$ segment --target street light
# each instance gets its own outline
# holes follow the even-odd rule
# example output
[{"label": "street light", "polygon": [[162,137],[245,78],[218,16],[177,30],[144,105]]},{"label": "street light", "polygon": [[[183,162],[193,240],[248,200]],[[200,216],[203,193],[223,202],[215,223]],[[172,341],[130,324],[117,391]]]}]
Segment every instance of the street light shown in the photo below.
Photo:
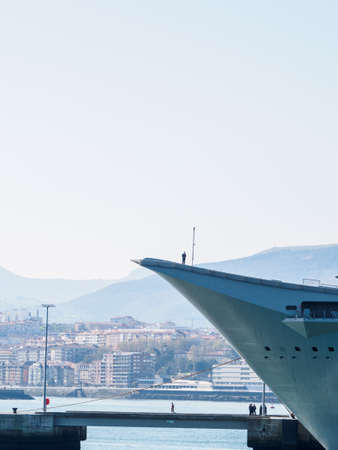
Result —
[{"label": "street light", "polygon": [[265,416],[266,414],[266,407],[265,403],[266,391],[266,387],[265,382],[263,382],[262,391],[262,415]]},{"label": "street light", "polygon": [[42,304],[41,306],[45,308],[46,308],[46,316],[45,337],[45,348],[44,369],[44,380],[43,401],[43,412],[46,413],[47,411],[46,398],[46,394],[47,374],[47,356],[48,336],[48,318],[49,308],[51,307],[55,307],[55,305],[53,304]]}]

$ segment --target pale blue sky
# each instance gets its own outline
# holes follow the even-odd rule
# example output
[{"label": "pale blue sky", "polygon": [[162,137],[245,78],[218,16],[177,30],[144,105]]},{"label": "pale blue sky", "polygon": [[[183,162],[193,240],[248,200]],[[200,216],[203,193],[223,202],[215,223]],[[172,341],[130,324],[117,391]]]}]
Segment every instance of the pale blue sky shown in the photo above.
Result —
[{"label": "pale blue sky", "polygon": [[0,265],[23,275],[74,278],[115,278],[125,275],[133,266],[128,260],[133,257],[147,256],[176,259],[183,249],[190,251],[192,226],[197,225],[197,261],[204,262],[243,256],[277,245],[319,244],[338,242],[338,187],[337,116],[338,94],[337,34],[338,6],[335,1],[158,1],[32,1],[0,2],[0,193]]}]

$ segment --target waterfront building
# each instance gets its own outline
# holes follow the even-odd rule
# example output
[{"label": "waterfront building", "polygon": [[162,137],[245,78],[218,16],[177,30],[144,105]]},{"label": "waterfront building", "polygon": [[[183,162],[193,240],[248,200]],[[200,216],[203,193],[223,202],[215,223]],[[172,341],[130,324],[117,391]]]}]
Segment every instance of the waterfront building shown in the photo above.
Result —
[{"label": "waterfront building", "polygon": [[117,388],[128,388],[137,386],[140,379],[153,379],[155,370],[155,355],[141,352],[114,352],[110,353],[104,354],[102,360],[96,361],[90,365],[89,374],[80,370],[80,376],[82,380],[86,377],[89,378],[90,382],[96,385],[100,385],[109,386]]},{"label": "waterfront building", "polygon": [[96,384],[94,381],[93,377],[92,364],[82,362],[75,365],[75,379],[78,383],[86,385]]},{"label": "waterfront building", "polygon": [[74,386],[74,369],[70,366],[66,364],[49,363],[47,369],[47,379],[49,385],[60,386]]},{"label": "waterfront building", "polygon": [[91,347],[87,346],[88,347],[77,345],[63,345],[61,346],[51,347],[48,352],[50,361],[56,362],[56,361],[60,362],[67,361],[76,363],[81,361],[88,353]]},{"label": "waterfront building", "polygon": [[39,362],[35,362],[29,366],[28,373],[28,383],[29,385],[38,386],[42,384],[43,376],[43,367],[41,363]]},{"label": "waterfront building", "polygon": [[1,362],[0,365],[0,381],[2,385],[8,385],[12,386],[21,385],[23,382],[23,369],[20,367],[12,363],[5,362]]},{"label": "waterfront building", "polygon": [[262,381],[256,374],[247,364],[244,360],[240,360],[233,363],[227,364],[222,366],[214,367],[212,370],[212,384],[214,389],[232,389],[237,387],[252,390],[261,390],[262,386]]}]

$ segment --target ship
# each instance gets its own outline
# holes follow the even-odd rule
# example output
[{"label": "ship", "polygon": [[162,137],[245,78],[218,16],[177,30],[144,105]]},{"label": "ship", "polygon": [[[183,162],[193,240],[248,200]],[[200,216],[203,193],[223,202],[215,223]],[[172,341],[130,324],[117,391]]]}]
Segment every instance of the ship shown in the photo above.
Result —
[{"label": "ship", "polygon": [[333,286],[297,284],[274,280],[269,280],[221,272],[158,259],[146,258],[134,262],[155,272],[167,281],[182,294],[212,323],[243,357],[257,374],[321,444],[326,450],[338,450],[338,288]]}]

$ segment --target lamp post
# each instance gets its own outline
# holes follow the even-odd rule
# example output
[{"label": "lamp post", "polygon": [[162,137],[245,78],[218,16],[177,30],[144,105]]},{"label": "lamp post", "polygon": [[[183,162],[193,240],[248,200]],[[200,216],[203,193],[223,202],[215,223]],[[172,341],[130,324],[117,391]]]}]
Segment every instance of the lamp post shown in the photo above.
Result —
[{"label": "lamp post", "polygon": [[47,360],[48,352],[47,354],[48,348],[48,318],[49,308],[51,307],[55,307],[55,305],[53,304],[42,304],[41,306],[45,308],[46,308],[46,315],[45,336],[45,348],[44,369],[44,376],[43,397],[43,412],[45,413],[47,412],[46,397],[47,374]]},{"label": "lamp post", "polygon": [[265,416],[266,414],[265,396],[266,392],[266,386],[264,382],[263,381],[262,398],[262,415]]}]

